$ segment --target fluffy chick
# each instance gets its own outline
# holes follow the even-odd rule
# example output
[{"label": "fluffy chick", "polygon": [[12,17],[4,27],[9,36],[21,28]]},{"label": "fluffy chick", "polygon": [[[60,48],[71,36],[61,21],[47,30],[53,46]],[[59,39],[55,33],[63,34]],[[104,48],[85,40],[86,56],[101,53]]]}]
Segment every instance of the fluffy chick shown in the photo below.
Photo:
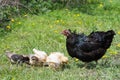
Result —
[{"label": "fluffy chick", "polygon": [[27,63],[28,65],[29,61],[29,57],[25,55],[15,54],[17,53],[12,53],[8,51],[6,51],[6,55],[10,60],[12,64],[16,64]]},{"label": "fluffy chick", "polygon": [[64,64],[67,64],[68,60],[68,58],[63,55],[65,54],[58,52],[53,52],[47,57],[46,62],[44,65],[46,66],[50,66],[49,67],[57,69],[63,67]]},{"label": "fluffy chick", "polygon": [[47,55],[44,51],[36,50],[38,49],[33,49],[34,54],[31,54],[29,57],[30,61],[28,62],[32,65],[37,66],[43,66],[43,63],[46,61]]}]

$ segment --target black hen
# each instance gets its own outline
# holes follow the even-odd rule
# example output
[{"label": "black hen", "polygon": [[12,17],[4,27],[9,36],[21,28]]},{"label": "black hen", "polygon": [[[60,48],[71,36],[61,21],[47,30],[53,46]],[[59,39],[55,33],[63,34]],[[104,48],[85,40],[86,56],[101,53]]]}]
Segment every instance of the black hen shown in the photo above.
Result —
[{"label": "black hen", "polygon": [[77,58],[82,61],[85,62],[97,61],[99,59],[104,55],[106,51],[110,46],[112,41],[115,34],[116,33],[112,30],[106,31],[108,32],[100,31],[89,33],[91,34],[87,36],[83,34],[78,34],[74,31],[73,33],[69,28],[69,30],[65,30],[61,33],[63,34],[67,37],[66,40],[66,47],[68,52],[71,57],[73,57]]}]

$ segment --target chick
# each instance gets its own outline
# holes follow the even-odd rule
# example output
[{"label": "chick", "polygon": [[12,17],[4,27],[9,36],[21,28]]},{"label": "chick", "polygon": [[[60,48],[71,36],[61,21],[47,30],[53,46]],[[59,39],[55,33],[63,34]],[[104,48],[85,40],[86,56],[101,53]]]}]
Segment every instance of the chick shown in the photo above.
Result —
[{"label": "chick", "polygon": [[68,60],[69,59],[65,56],[64,55],[63,53],[57,52],[53,52],[47,57],[46,61],[47,62],[43,65],[48,66],[52,68],[57,69],[63,67],[63,65],[67,64]]},{"label": "chick", "polygon": [[44,62],[46,61],[47,55],[44,51],[36,50],[38,49],[33,49],[34,54],[29,55],[29,59],[30,59],[29,63],[32,65],[37,66],[43,66]]},{"label": "chick", "polygon": [[17,53],[12,53],[8,51],[7,50],[6,55],[10,60],[12,64],[16,64],[27,63],[28,65],[29,61],[29,57],[25,55],[15,54]]}]

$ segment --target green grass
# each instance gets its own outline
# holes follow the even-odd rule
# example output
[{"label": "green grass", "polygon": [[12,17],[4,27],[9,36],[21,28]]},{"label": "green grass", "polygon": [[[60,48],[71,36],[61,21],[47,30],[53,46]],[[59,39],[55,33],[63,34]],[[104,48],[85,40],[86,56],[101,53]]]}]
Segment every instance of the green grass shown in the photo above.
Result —
[{"label": "green grass", "polygon": [[[92,15],[74,10],[72,11],[66,10],[68,9],[64,9],[62,10],[56,10],[52,12],[46,14],[40,15],[31,15],[27,14],[27,16],[17,17],[19,18],[14,18],[14,22],[11,22],[10,25],[12,31],[6,34],[4,33],[0,33],[5,36],[1,36],[0,41],[1,42],[0,47],[0,79],[3,80],[119,80],[120,76],[120,64],[119,60],[120,56],[120,46],[117,46],[117,44],[120,44],[120,34],[118,34],[120,27],[120,12],[117,10],[109,11],[101,10],[101,15]],[[115,30],[116,34],[111,46],[107,52],[106,53],[106,58],[102,58],[99,62],[97,66],[96,67],[94,62],[91,62],[88,67],[88,68],[83,69],[84,63],[80,61],[77,62],[71,59],[68,54],[66,50],[65,41],[65,37],[59,33],[65,29],[69,29],[69,28],[73,30],[77,29],[77,32],[85,32],[83,33],[88,34],[92,31],[106,31],[111,29]],[[63,52],[69,59],[69,63],[65,69],[63,70],[58,71],[54,71],[51,69],[43,67],[30,67],[25,65],[21,66],[11,65],[4,53],[5,50],[8,50],[13,51],[19,54],[29,54],[33,53],[32,50],[34,48],[45,51],[49,54],[50,52],[57,51]]]}]

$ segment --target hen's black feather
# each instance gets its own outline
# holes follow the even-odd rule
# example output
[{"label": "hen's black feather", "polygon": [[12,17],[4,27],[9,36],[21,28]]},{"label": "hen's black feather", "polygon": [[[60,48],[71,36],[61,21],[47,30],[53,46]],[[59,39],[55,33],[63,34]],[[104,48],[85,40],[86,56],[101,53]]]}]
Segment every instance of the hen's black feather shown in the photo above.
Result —
[{"label": "hen's black feather", "polygon": [[115,34],[116,33],[112,30],[107,31],[107,32],[100,31],[89,33],[91,34],[87,36],[83,34],[78,34],[75,32],[71,32],[71,30],[67,30],[62,33],[67,36],[66,41],[66,47],[68,52],[71,57],[75,57],[84,62],[87,62],[96,61],[102,57],[105,53],[106,51],[110,46],[112,41]]}]

